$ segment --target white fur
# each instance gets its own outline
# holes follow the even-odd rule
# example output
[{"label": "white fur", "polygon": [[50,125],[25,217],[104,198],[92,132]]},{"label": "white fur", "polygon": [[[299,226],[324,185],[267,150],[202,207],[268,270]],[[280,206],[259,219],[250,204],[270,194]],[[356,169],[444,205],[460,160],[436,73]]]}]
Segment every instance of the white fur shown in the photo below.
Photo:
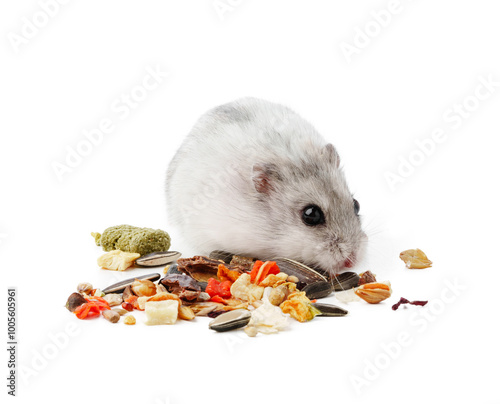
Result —
[{"label": "white fur", "polygon": [[[345,259],[356,259],[366,237],[354,212],[352,198],[338,163],[338,156],[333,148],[325,148],[327,142],[311,125],[294,112],[283,106],[257,99],[247,98],[215,108],[201,117],[183,143],[169,166],[166,185],[169,223],[177,226],[188,242],[202,254],[207,254],[212,250],[219,249],[265,259],[280,256],[292,258],[332,271],[342,269]],[[306,226],[301,219],[302,209],[309,204],[316,204],[324,210],[327,225],[319,227]],[[264,175],[272,189],[269,193],[256,191],[256,182],[268,168],[270,175]]]}]

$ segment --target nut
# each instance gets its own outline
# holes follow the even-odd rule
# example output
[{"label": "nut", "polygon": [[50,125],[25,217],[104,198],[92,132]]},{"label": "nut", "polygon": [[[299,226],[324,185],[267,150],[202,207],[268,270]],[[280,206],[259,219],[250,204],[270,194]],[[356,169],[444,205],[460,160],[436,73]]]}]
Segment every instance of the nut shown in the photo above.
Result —
[{"label": "nut", "polygon": [[421,250],[417,248],[418,249],[414,249],[406,250],[400,253],[400,259],[405,262],[407,268],[412,269],[421,269],[428,268],[432,266],[432,261],[429,260],[425,253]]},{"label": "nut", "polygon": [[275,306],[279,306],[286,298],[288,294],[288,289],[287,285],[282,284],[274,288],[273,289],[270,293],[268,298],[270,303],[274,305]]},{"label": "nut", "polygon": [[78,292],[81,293],[89,294],[92,291],[93,287],[90,283],[85,283],[87,282],[78,284],[77,289]]},{"label": "nut", "polygon": [[252,326],[248,326],[244,328],[245,333],[250,337],[254,337],[258,334],[258,330],[254,327]]},{"label": "nut", "polygon": [[360,274],[359,275],[359,282],[358,284],[359,286],[367,283],[371,283],[376,282],[376,280],[375,273],[374,275],[371,271],[367,271]]},{"label": "nut", "polygon": [[136,320],[134,316],[130,315],[127,315],[124,319],[124,324],[128,325],[132,325],[136,324]]},{"label": "nut", "polygon": [[116,323],[118,322],[120,318],[120,314],[112,310],[103,310],[102,313],[103,317],[107,320],[112,323]]},{"label": "nut", "polygon": [[290,275],[289,277],[288,275],[287,282],[289,282],[298,283],[299,281],[298,277],[294,276],[295,275]]},{"label": "nut", "polygon": [[372,283],[367,283],[360,286],[355,290],[356,295],[357,295],[361,298],[367,302],[371,304],[376,304],[390,297],[392,293],[392,290],[389,282],[382,283],[374,282]]},{"label": "nut", "polygon": [[80,293],[74,292],[69,297],[65,306],[69,311],[74,312],[76,308],[83,304],[87,303],[87,301]]}]

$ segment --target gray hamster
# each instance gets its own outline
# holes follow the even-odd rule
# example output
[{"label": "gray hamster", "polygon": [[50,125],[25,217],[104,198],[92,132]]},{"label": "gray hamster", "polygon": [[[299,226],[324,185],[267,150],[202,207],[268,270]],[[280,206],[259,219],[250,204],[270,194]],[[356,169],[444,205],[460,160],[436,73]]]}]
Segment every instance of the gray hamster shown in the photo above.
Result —
[{"label": "gray hamster", "polygon": [[183,237],[202,255],[217,249],[259,258],[288,257],[334,274],[352,266],[358,261],[368,238],[362,229],[359,213],[359,203],[354,199],[347,185],[337,152],[316,130],[313,126],[287,107],[259,99],[245,98],[215,108],[202,115],[182,144],[169,165],[166,180],[168,219],[170,224],[177,226]]}]

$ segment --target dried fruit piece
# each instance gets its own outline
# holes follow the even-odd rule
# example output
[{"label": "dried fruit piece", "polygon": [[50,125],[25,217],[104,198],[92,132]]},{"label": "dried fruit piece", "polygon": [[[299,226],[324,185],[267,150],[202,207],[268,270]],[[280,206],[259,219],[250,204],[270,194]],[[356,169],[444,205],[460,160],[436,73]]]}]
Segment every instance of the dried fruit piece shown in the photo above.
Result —
[{"label": "dried fruit piece", "polygon": [[123,300],[121,295],[119,294],[108,294],[104,296],[103,295],[103,299],[109,303],[110,307],[116,306],[121,304]]},{"label": "dried fruit piece", "polygon": [[124,324],[128,325],[132,325],[136,324],[136,320],[134,316],[130,315],[127,315],[124,319]]},{"label": "dried fruit piece", "polygon": [[219,264],[218,269],[217,276],[220,281],[230,281],[232,285],[239,277],[242,273],[241,271],[228,269],[224,264]]},{"label": "dried fruit piece", "polygon": [[142,296],[137,298],[136,305],[134,305],[134,309],[135,308],[142,311],[146,310],[145,309],[145,305],[148,300],[151,297],[146,296]]},{"label": "dried fruit piece", "polygon": [[127,312],[133,311],[134,308],[132,303],[128,302],[123,302],[122,304],[122,308],[127,311],[129,311]]},{"label": "dried fruit piece", "polygon": [[[188,275],[184,274],[171,273],[160,280],[160,285],[164,286],[164,292],[159,292],[162,293],[169,292],[178,295],[180,299],[191,300],[196,300],[201,292],[201,288],[197,281]],[[157,294],[158,292],[158,286],[157,288]]]},{"label": "dried fruit piece", "polygon": [[135,260],[141,256],[137,253],[130,253],[119,250],[115,250],[107,253],[99,257],[97,261],[98,265],[104,269],[113,270],[123,271],[133,265]]},{"label": "dried fruit piece", "polygon": [[407,268],[412,269],[421,269],[428,268],[432,266],[432,261],[429,260],[425,253],[421,250],[417,248],[418,249],[411,249],[404,251],[400,253],[400,259],[405,262]]},{"label": "dried fruit piece", "polygon": [[264,288],[251,283],[251,279],[249,274],[243,274],[233,283],[230,289],[230,292],[233,297],[238,298],[244,301],[251,303],[261,299],[263,294]]},{"label": "dried fruit piece", "polygon": [[191,308],[187,306],[182,305],[179,309],[178,316],[179,319],[186,320],[190,320],[194,319],[195,315],[194,311]]},{"label": "dried fruit piece", "polygon": [[286,273],[281,272],[277,274],[270,274],[265,277],[259,284],[259,286],[268,287],[268,286],[275,287],[286,282],[289,277]]},{"label": "dried fruit piece", "polygon": [[156,285],[152,282],[149,280],[139,280],[137,279],[132,283],[131,288],[132,292],[136,295],[140,297],[143,296],[152,296],[156,294]]},{"label": "dried fruit piece", "polygon": [[401,304],[408,304],[420,306],[424,306],[429,302],[427,301],[410,301],[402,297],[401,297],[399,302],[395,304],[392,306],[392,310],[397,310]]},{"label": "dried fruit piece", "polygon": [[162,292],[151,297],[147,298],[147,302],[157,301],[161,301],[174,300],[178,303],[178,307],[180,307],[182,303],[181,302],[180,298],[175,294],[167,292]]},{"label": "dried fruit piece", "polygon": [[376,304],[386,299],[391,296],[392,290],[389,282],[380,283],[375,281],[374,283],[370,283],[364,284],[358,287],[355,291],[356,295],[357,295],[367,302],[371,304]]},{"label": "dried fruit piece", "polygon": [[178,305],[176,301],[170,300],[165,300],[163,301],[150,301],[145,304],[146,321],[145,322],[146,325],[154,325],[173,324],[176,322],[178,315]]},{"label": "dried fruit piece", "polygon": [[303,322],[311,320],[317,315],[322,313],[312,305],[311,302],[307,297],[305,292],[293,292],[280,306],[281,310],[282,308],[283,313],[287,313],[298,321]]}]

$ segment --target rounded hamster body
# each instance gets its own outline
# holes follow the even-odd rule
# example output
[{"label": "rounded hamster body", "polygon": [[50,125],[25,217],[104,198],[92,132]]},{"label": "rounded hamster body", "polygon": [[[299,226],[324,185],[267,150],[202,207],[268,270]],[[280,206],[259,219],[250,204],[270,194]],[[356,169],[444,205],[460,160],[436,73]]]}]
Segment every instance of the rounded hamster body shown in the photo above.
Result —
[{"label": "rounded hamster body", "polygon": [[306,121],[287,107],[258,99],[246,98],[214,108],[203,115],[186,138],[169,165],[166,184],[169,223],[177,226],[186,241],[203,255],[217,249],[260,258],[287,257],[333,273],[351,266],[358,260],[366,239],[358,214],[359,204],[353,198],[339,164],[339,157],[335,149]]}]

